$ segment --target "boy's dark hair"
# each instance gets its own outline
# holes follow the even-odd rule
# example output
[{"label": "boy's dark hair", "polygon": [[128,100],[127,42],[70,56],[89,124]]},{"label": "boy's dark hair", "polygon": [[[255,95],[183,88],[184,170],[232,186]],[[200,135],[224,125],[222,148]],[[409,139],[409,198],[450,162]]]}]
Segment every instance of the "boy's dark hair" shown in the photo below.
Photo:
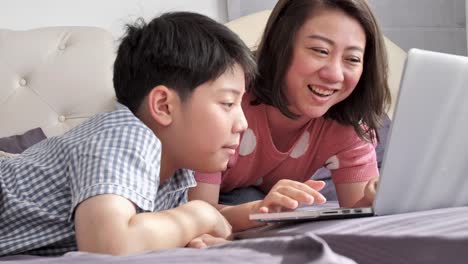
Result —
[{"label": "boy's dark hair", "polygon": [[118,102],[128,107],[132,112],[136,114],[144,97],[155,87],[159,85],[164,85],[176,91],[182,100],[186,99],[196,87],[208,81],[214,80],[231,68],[236,64],[240,65],[244,72],[247,86],[254,80],[256,73],[256,66],[252,54],[239,37],[225,26],[203,15],[189,12],[164,13],[147,24],[141,18],[133,25],[127,25],[126,35],[122,39],[115,59],[113,82]]},{"label": "boy's dark hair", "polygon": [[381,120],[389,106],[391,99],[387,81],[387,73],[388,63],[383,38],[377,22],[366,0],[279,0],[274,8],[266,26],[261,42],[257,51],[257,59],[259,76],[256,80],[256,84],[252,85],[252,92],[256,98],[253,104],[264,103],[277,107],[283,114],[291,118],[298,117],[287,108],[288,102],[283,91],[287,71],[292,61],[294,40],[297,32],[309,17],[313,16],[315,11],[323,8],[338,9],[357,20],[364,29],[366,36],[366,45],[364,59],[364,66],[362,75],[354,91],[346,99],[330,108],[324,116],[345,125],[352,125],[360,137],[367,140],[374,140],[376,129],[380,126]]}]

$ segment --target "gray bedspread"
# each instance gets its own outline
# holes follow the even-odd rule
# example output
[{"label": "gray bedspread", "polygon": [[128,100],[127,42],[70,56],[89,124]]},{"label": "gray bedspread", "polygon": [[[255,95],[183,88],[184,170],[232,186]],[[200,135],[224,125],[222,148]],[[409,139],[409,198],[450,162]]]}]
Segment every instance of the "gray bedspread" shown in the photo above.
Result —
[{"label": "gray bedspread", "polygon": [[446,263],[455,264],[468,263],[468,207],[458,207],[396,215],[350,219],[272,225],[236,234],[240,240],[220,246],[202,250],[192,249],[177,249],[153,252],[124,257],[116,257],[94,254],[73,252],[60,257],[51,258],[27,256],[16,256],[5,258],[0,258],[0,262],[5,261],[12,264],[26,263],[30,264],[51,263],[127,263],[131,264],[146,263],[261,263],[269,264],[280,263],[353,263],[401,264],[406,263],[417,264]]},{"label": "gray bedspread", "polygon": [[27,264],[58,263],[72,264],[81,263],[126,263],[130,264],[149,263],[224,263],[228,264],[251,263],[268,264],[283,263],[287,264],[300,263],[320,264],[324,263],[337,264],[350,264],[355,262],[347,258],[334,253],[323,240],[312,234],[300,234],[298,235],[251,239],[247,239],[240,241],[235,241],[221,246],[213,247],[206,249],[194,249],[184,248],[154,252],[122,257],[116,257],[104,255],[76,252],[72,252],[60,257],[15,256],[0,258],[0,262],[4,261],[13,264]]},{"label": "gray bedspread", "polygon": [[299,223],[301,224],[279,224],[248,231],[238,234],[238,238],[290,236],[296,234],[315,234],[322,238],[335,252],[348,257],[359,263],[397,264],[402,263],[423,264],[438,263],[464,264],[468,263],[468,207],[458,207],[395,215],[370,217],[341,220],[333,220]]}]

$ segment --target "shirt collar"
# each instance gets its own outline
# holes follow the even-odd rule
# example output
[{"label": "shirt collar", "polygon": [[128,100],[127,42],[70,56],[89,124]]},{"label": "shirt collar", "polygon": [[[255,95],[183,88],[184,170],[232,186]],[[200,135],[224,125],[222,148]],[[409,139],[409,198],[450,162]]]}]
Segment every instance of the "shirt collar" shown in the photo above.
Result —
[{"label": "shirt collar", "polygon": [[184,169],[178,169],[171,178],[167,179],[166,182],[161,185],[159,189],[162,191],[171,193],[187,189],[196,186],[196,181],[194,177],[194,173],[192,170]]}]

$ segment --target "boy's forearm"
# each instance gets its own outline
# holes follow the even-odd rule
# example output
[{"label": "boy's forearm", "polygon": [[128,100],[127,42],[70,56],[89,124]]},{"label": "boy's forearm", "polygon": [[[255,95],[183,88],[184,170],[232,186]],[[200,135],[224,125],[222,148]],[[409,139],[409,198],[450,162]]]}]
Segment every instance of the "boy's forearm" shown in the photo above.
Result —
[{"label": "boy's forearm", "polygon": [[216,220],[204,211],[204,206],[199,204],[199,201],[194,201],[170,210],[154,213],[147,213],[137,214],[132,217],[129,222],[129,234],[135,238],[128,240],[139,241],[139,248],[134,251],[156,250],[179,247],[184,247],[193,239],[203,234],[211,233]]},{"label": "boy's forearm", "polygon": [[[148,213],[134,214],[125,220],[124,215],[114,214],[113,216],[111,211],[107,216],[105,213],[99,218],[108,217],[108,220],[100,221],[96,221],[91,218],[83,218],[79,217],[76,236],[79,250],[97,253],[116,255],[126,255],[145,251],[165,249],[185,246],[193,239],[203,234],[212,232],[217,220],[216,217],[216,209],[205,203],[198,201],[194,201],[170,210],[153,213]],[[100,212],[95,212],[98,217]]]},{"label": "boy's forearm", "polygon": [[154,213],[147,213],[137,214],[132,217],[129,222],[129,227],[130,233],[137,237],[134,239],[142,242],[140,246],[144,250],[153,250],[178,247],[183,247],[194,238],[211,231],[212,221],[203,218],[202,212],[197,212],[196,207],[189,203],[170,210]]},{"label": "boy's forearm", "polygon": [[232,206],[228,206],[218,205],[217,208],[229,222],[233,228],[233,232],[238,232],[243,231],[247,229],[259,226],[264,225],[263,223],[252,221],[249,220],[249,215],[253,210],[254,206],[255,206],[261,201],[254,201],[238,205]]}]

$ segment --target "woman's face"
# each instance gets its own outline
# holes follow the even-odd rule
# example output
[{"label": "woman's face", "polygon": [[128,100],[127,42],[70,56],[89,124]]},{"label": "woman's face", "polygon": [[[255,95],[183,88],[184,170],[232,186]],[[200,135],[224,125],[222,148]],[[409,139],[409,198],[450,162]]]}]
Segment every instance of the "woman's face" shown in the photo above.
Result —
[{"label": "woman's face", "polygon": [[364,54],[366,43],[366,36],[364,30],[358,21],[337,9],[321,9],[313,13],[297,32],[293,48],[292,60],[285,79],[286,85],[285,93],[287,97],[290,109],[293,113],[311,118],[323,116],[331,107],[349,96],[356,86],[361,76],[363,69]]}]

